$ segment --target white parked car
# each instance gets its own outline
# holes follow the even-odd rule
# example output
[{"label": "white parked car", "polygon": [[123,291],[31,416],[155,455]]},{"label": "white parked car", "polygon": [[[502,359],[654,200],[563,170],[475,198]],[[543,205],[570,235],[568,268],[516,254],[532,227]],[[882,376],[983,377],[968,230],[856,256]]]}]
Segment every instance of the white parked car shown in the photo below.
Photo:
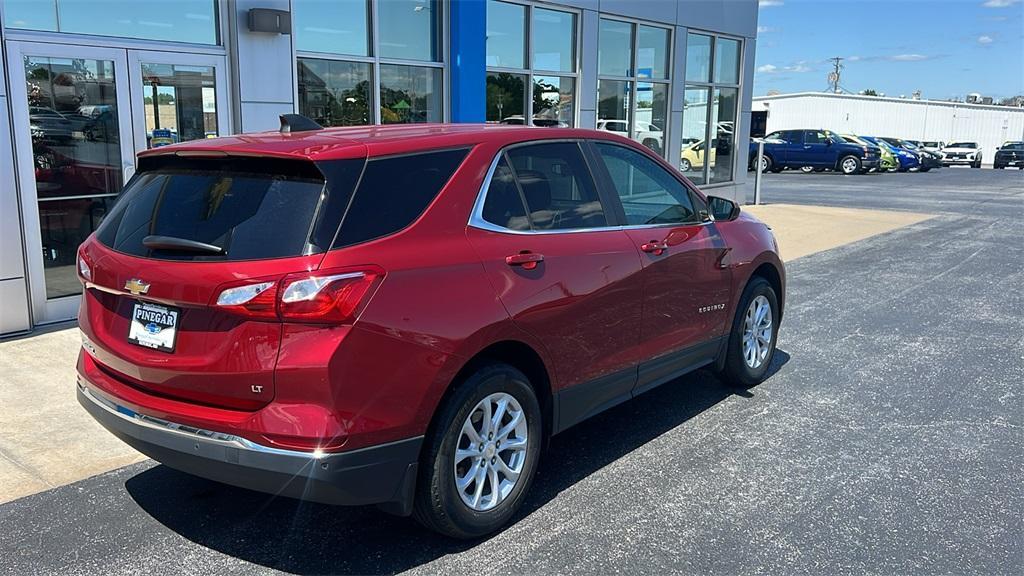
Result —
[{"label": "white parked car", "polygon": [[919,147],[923,150],[937,154],[941,154],[941,150],[946,146],[946,143],[941,141],[921,141]]},{"label": "white parked car", "polygon": [[[635,124],[636,135],[631,137],[638,142],[660,154],[663,148],[663,130],[659,127],[648,122],[638,121]],[[624,120],[618,120],[608,119],[606,120],[598,120],[597,125],[597,130],[603,130],[617,133],[630,138],[628,123]]]},{"label": "white parked car", "polygon": [[982,153],[976,142],[954,142],[949,144],[941,149],[942,160],[943,166],[962,165],[968,165],[974,168],[980,168],[982,160]]}]

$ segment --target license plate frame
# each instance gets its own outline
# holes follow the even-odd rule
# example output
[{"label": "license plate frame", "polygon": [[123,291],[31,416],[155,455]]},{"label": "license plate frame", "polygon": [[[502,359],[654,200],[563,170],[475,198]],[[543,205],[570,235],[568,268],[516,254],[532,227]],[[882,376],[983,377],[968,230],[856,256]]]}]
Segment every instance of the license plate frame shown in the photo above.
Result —
[{"label": "license plate frame", "polygon": [[133,303],[129,325],[127,339],[129,343],[145,348],[171,354],[175,351],[181,310],[175,307],[138,301]]}]

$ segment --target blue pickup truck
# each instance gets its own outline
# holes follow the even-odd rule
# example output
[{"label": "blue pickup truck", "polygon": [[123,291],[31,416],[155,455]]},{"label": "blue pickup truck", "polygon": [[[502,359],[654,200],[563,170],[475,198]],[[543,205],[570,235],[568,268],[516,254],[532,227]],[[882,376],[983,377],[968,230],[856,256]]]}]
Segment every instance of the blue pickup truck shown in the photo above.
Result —
[{"label": "blue pickup truck", "polygon": [[[835,170],[847,174],[863,173],[879,167],[881,159],[878,147],[856,144],[847,142],[836,133],[820,129],[778,130],[764,137],[764,154],[761,167],[763,171],[779,172],[787,168],[796,169],[806,167]],[[756,169],[758,143],[752,140],[749,155],[749,167]]]}]

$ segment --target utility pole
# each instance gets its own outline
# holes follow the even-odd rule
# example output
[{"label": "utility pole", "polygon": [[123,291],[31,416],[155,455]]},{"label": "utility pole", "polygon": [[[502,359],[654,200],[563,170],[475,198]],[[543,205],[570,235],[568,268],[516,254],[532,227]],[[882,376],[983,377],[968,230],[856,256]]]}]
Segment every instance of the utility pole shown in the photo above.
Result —
[{"label": "utility pole", "polygon": [[831,91],[835,94],[839,94],[843,91],[840,86],[841,74],[843,67],[842,63],[843,58],[839,57],[834,57],[829,60],[833,62],[834,70],[828,75],[828,79]]}]

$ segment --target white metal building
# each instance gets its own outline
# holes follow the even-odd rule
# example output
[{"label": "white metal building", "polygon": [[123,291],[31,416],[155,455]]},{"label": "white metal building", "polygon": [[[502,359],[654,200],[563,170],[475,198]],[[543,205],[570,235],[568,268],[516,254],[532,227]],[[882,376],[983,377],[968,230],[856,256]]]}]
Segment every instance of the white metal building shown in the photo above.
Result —
[{"label": "white metal building", "polygon": [[753,98],[754,111],[768,110],[767,132],[784,129],[823,128],[837,132],[925,141],[972,141],[978,143],[983,152],[983,163],[991,165],[997,147],[1008,140],[1024,140],[1024,108],[938,101],[824,93],[797,93]]}]

